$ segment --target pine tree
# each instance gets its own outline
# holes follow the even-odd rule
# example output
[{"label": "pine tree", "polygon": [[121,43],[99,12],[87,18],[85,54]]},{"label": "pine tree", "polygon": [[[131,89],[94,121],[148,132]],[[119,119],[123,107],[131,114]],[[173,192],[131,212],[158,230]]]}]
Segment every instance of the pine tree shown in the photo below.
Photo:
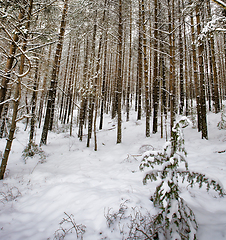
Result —
[{"label": "pine tree", "polygon": [[225,194],[222,186],[214,180],[207,177],[203,174],[195,172],[189,171],[186,159],[187,154],[185,148],[182,128],[188,126],[189,122],[187,118],[183,117],[180,121],[176,122],[172,130],[171,140],[166,145],[163,151],[150,151],[143,154],[143,158],[140,166],[140,170],[144,170],[144,168],[153,168],[144,175],[143,183],[146,184],[148,180],[155,181],[160,179],[160,184],[158,184],[154,193],[151,197],[151,200],[155,207],[159,208],[159,213],[155,216],[154,221],[159,236],[163,236],[167,239],[196,239],[196,234],[198,227],[193,211],[189,207],[180,195],[180,188],[179,184],[186,181],[192,188],[196,182],[201,187],[206,184],[207,192],[212,187],[221,197]]}]

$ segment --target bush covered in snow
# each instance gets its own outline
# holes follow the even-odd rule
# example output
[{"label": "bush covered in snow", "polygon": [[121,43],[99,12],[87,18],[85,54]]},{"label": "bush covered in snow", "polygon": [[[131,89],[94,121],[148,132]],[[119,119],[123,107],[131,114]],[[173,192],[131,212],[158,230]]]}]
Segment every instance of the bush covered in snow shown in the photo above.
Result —
[{"label": "bush covered in snow", "polygon": [[226,129],[226,113],[224,111],[225,108],[224,108],[221,114],[221,118],[220,122],[218,122],[217,126],[219,130]]},{"label": "bush covered in snow", "polygon": [[178,122],[176,123],[172,131],[171,141],[167,143],[163,150],[164,151],[149,151],[143,154],[143,157],[140,166],[140,170],[147,168],[152,170],[147,171],[142,183],[146,184],[148,180],[155,181],[160,180],[153,195],[150,197],[155,207],[159,208],[159,213],[154,218],[154,224],[158,230],[158,239],[196,239],[196,234],[198,227],[193,211],[188,206],[184,200],[180,195],[180,188],[179,183],[186,181],[191,188],[197,182],[201,188],[205,183],[207,192],[211,187],[218,192],[220,196],[223,196],[223,188],[214,180],[209,179],[203,174],[189,171],[186,159],[187,154],[185,150],[182,128],[188,126],[188,118],[183,118]]},{"label": "bush covered in snow", "polygon": [[23,151],[22,156],[22,157],[24,160],[26,164],[26,160],[30,157],[34,157],[35,155],[39,155],[40,161],[40,163],[44,163],[46,159],[46,155],[44,151],[39,146],[33,142],[32,142],[28,144]]}]

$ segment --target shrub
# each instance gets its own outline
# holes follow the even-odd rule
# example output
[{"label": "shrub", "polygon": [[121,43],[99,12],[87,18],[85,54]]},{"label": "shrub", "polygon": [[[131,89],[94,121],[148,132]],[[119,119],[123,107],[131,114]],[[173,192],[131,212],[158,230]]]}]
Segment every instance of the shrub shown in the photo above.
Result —
[{"label": "shrub", "polygon": [[54,236],[54,240],[63,240],[66,236],[74,231],[76,235],[76,239],[83,240],[83,236],[85,232],[86,226],[85,226],[81,224],[77,224],[74,219],[72,214],[70,215],[66,213],[63,213],[67,216],[60,222],[60,228],[55,232]]},{"label": "shrub", "polygon": [[28,144],[23,151],[22,156],[26,164],[26,160],[30,157],[34,157],[35,155],[39,155],[40,161],[38,162],[43,163],[44,163],[46,159],[46,155],[44,151],[36,144],[33,142],[32,142]]}]

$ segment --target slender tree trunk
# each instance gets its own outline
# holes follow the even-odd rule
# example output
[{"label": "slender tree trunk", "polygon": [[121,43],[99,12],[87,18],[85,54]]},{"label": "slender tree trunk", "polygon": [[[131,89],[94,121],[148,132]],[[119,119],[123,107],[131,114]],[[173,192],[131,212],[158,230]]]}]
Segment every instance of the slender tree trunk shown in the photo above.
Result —
[{"label": "slender tree trunk", "polygon": [[[213,80],[213,90],[212,88],[213,93],[213,97],[214,103],[215,113],[218,113],[220,110],[220,100],[218,86],[217,69],[215,56],[214,41],[214,37],[212,36],[210,36],[209,41],[210,54],[209,58],[211,69],[212,76]],[[211,13],[210,4],[210,0],[207,0],[206,3],[207,3],[207,7],[208,21],[210,21],[212,20]]]},{"label": "slender tree trunk", "polygon": [[73,91],[72,104],[71,108],[70,123],[70,136],[72,136],[73,126],[74,109],[75,103],[74,103],[76,99],[77,89],[78,87],[79,89],[78,83],[79,85],[78,78],[79,67],[80,53],[80,44],[78,43],[76,47],[77,51],[76,57],[76,61],[74,71],[74,78],[73,89],[74,93]]},{"label": "slender tree trunk", "polygon": [[200,104],[200,94],[199,81],[198,70],[197,61],[198,63],[196,52],[196,48],[195,41],[196,41],[195,37],[194,18],[192,14],[191,16],[191,34],[192,40],[191,38],[192,44],[192,59],[193,63],[194,81],[195,90],[196,100],[197,115],[198,123],[198,131],[201,131],[201,127]]},{"label": "slender tree trunk", "polygon": [[[161,80],[161,84],[160,82],[161,88],[160,86],[161,92],[160,90],[161,94],[161,138],[163,138],[164,128],[164,118],[166,121],[167,114],[166,107],[167,109],[166,102],[166,93],[165,91],[166,87],[165,66],[164,56],[161,53],[160,55],[159,64]],[[164,46],[160,47],[163,48],[163,47]]]},{"label": "slender tree trunk", "polygon": [[[180,86],[180,106],[179,110],[180,114],[183,114],[184,106],[184,72],[184,54],[183,47],[182,30],[182,17],[180,17],[179,24],[179,58],[179,76],[180,82],[179,80]],[[181,12],[181,6],[180,1],[182,0],[178,0],[178,14],[179,16],[182,15]]]},{"label": "slender tree trunk", "polygon": [[[65,91],[66,84],[68,71],[69,60],[71,51],[71,38],[73,37],[70,37],[68,49],[66,64],[65,69],[63,84],[63,89],[62,87],[63,92]],[[59,118],[61,121],[62,117],[63,108],[64,98],[64,92],[63,94],[62,92],[60,107],[60,111]]]},{"label": "slender tree trunk", "polygon": [[170,121],[171,135],[172,145],[172,149],[176,148],[175,147],[175,142],[174,142],[172,137],[173,135],[173,128],[176,118],[176,87],[175,65],[175,11],[174,0],[171,0],[171,4],[169,10],[169,34],[170,54],[170,77],[169,82],[170,102],[170,117],[171,117]]},{"label": "slender tree trunk", "polygon": [[122,47],[123,43],[122,42],[123,30],[122,11],[122,0],[118,0],[119,5],[119,9],[118,16],[119,14],[118,31],[118,68],[117,87],[117,99],[118,103],[117,114],[118,118],[117,125],[117,143],[121,143],[122,139],[122,127],[121,106],[122,87]]},{"label": "slender tree trunk", "polygon": [[129,55],[128,70],[127,87],[126,104],[126,121],[129,121],[130,103],[130,99],[131,85],[131,80],[132,72],[131,74],[132,66],[131,68],[132,62],[132,0],[130,0],[130,20],[129,25],[130,23],[129,38]]},{"label": "slender tree trunk", "polygon": [[[189,112],[189,98],[190,94],[189,87],[188,75],[189,63],[189,56],[190,52],[188,50],[187,44],[186,27],[185,22],[185,18],[186,17],[182,16],[183,33],[184,49],[184,69],[185,87],[186,91],[185,98],[185,115],[188,116]],[[182,0],[182,9],[184,9],[184,0]]]},{"label": "slender tree trunk", "polygon": [[148,69],[147,52],[147,42],[146,35],[145,18],[145,11],[144,0],[142,0],[142,15],[143,33],[143,45],[144,63],[144,74],[145,92],[145,100],[146,124],[146,133],[145,131],[146,137],[150,137],[150,113],[149,96],[149,88]]},{"label": "slender tree trunk", "polygon": [[69,77],[72,79],[72,82],[69,93],[69,103],[67,119],[67,123],[69,123],[70,119],[71,112],[73,103],[73,99],[75,84],[75,76],[76,64],[78,60],[78,56],[76,52],[78,51],[78,46],[76,42],[74,53],[72,58],[73,64],[72,72],[71,72]]},{"label": "slender tree trunk", "polygon": [[42,90],[40,98],[40,102],[39,106],[38,117],[39,126],[38,126],[40,129],[41,125],[42,118],[43,112],[43,107],[46,95],[46,85],[48,74],[49,65],[50,61],[51,53],[51,46],[50,44],[49,49],[48,58],[46,63],[44,79],[43,80],[42,86]]},{"label": "slender tree trunk", "polygon": [[35,114],[37,98],[38,80],[39,82],[38,75],[39,66],[39,62],[37,59],[36,63],[35,72],[34,81],[32,97],[31,102],[31,112],[32,116],[30,122],[30,131],[29,142],[28,146],[30,147],[34,140],[35,124],[36,117]]},{"label": "slender tree trunk", "polygon": [[65,110],[64,114],[63,121],[64,124],[69,122],[69,117],[70,113],[71,103],[73,88],[73,79],[74,75],[73,71],[74,71],[76,56],[76,42],[74,42],[74,44],[72,54],[72,58],[71,63],[70,70],[68,78],[67,94],[65,104]]},{"label": "slender tree trunk", "polygon": [[[8,120],[7,116],[9,108],[9,104],[11,103],[8,102],[4,104],[3,112],[1,122],[0,134],[0,138],[3,138],[4,134],[5,131],[7,136],[7,118]],[[7,94],[8,96],[6,97],[8,101],[10,99],[11,95],[11,87],[7,89]]]},{"label": "slender tree trunk", "polygon": [[94,72],[95,64],[95,53],[96,43],[97,25],[97,12],[96,12],[93,34],[92,45],[92,49],[91,66],[93,70],[91,75],[92,79],[92,84],[90,93],[89,98],[89,104],[88,113],[89,111],[88,120],[88,130],[87,143],[87,147],[91,146],[90,145],[90,140],[92,135],[93,125],[94,108],[95,104],[95,83],[96,79],[94,79],[96,74],[95,70]]},{"label": "slender tree trunk", "polygon": [[19,104],[20,97],[21,79],[18,79],[17,82],[16,91],[14,96],[15,98],[14,104],[13,111],[12,121],[9,134],[8,136],[6,145],[4,153],[2,159],[0,171],[0,179],[1,181],[4,177],[5,172],[9,156],[10,153],[13,140],[16,127],[16,123],[17,115]]},{"label": "slender tree trunk", "polygon": [[101,130],[103,127],[103,119],[104,111],[104,107],[106,100],[106,90],[107,92],[106,83],[106,79],[107,63],[107,49],[108,45],[107,40],[107,32],[106,34],[106,38],[104,50],[104,58],[103,75],[102,84],[101,105],[100,122],[99,129]]},{"label": "slender tree trunk", "polygon": [[83,70],[83,84],[81,94],[81,100],[79,116],[79,129],[78,136],[80,141],[82,141],[83,135],[83,129],[85,120],[87,105],[87,96],[86,87],[88,87],[87,84],[87,80],[88,62],[88,55],[89,43],[88,38],[87,36],[86,45],[85,47],[84,45],[85,51],[84,61]]},{"label": "slender tree trunk", "polygon": [[[153,101],[152,102],[153,96],[152,97],[153,87],[153,78],[152,59],[153,54],[152,47],[153,47],[152,44],[152,40],[150,37],[149,44],[149,88],[150,86],[149,93],[149,101],[150,107],[149,105],[150,112],[150,116],[152,115],[152,111]],[[149,21],[149,35],[151,38],[152,34],[152,21]],[[152,9],[151,0],[150,2],[149,0],[149,13],[151,17]]]},{"label": "slender tree trunk", "polygon": [[157,127],[158,123],[157,122],[158,118],[158,114],[159,96],[159,86],[158,69],[158,52],[157,54],[158,46],[157,38],[158,36],[158,15],[157,17],[158,11],[158,0],[155,0],[154,3],[154,50],[153,55],[154,53],[154,57],[153,62],[154,60],[153,71],[153,128],[152,132],[154,135],[157,131]]},{"label": "slender tree trunk", "polygon": [[52,73],[51,84],[48,94],[48,99],[46,112],[44,124],[41,138],[40,145],[48,143],[47,142],[47,138],[50,125],[51,117],[51,110],[55,102],[55,97],[54,97],[57,85],[57,76],[59,68],[61,58],[62,48],[64,37],[66,23],[66,19],[68,7],[68,0],[65,0],[64,5],[61,22],[59,38],[58,43],[56,49],[55,57],[53,65],[53,69]]},{"label": "slender tree trunk", "polygon": [[[118,65],[118,57],[117,53],[113,59],[116,61],[112,61],[111,64],[111,77],[114,80],[110,81],[111,87],[111,92],[110,96],[112,107],[112,118],[113,120],[116,116],[117,112],[117,93],[116,95],[117,89],[117,81]],[[118,52],[118,45],[116,51]]]},{"label": "slender tree trunk", "polygon": [[[202,40],[200,38],[199,41],[198,48],[199,58],[198,56],[199,62],[200,80],[200,108],[201,120],[202,120],[201,124],[202,128],[201,127],[202,134],[202,138],[208,139],[207,125],[206,112],[206,106],[205,91],[205,87],[204,70],[203,55],[204,45]],[[202,9],[201,11],[202,5],[200,9],[196,5],[196,12],[197,30],[198,36],[200,36],[201,32],[201,24],[200,15],[203,11]]]},{"label": "slender tree trunk", "polygon": [[[94,118],[94,130],[93,128],[94,134],[94,151],[97,151],[97,119],[99,100],[98,102],[98,97],[100,94],[100,76],[101,58],[101,54],[103,42],[103,36],[104,34],[102,30],[100,36],[99,40],[98,53],[97,57],[97,61],[96,72],[95,71],[96,76],[94,82],[94,111],[95,109]],[[106,8],[107,0],[105,0],[105,7],[103,13],[103,17],[102,22],[103,24],[105,22],[106,12],[105,8]],[[107,50],[106,48],[105,50]]]},{"label": "slender tree trunk", "polygon": [[[16,82],[16,86],[14,98],[14,105],[13,110],[12,121],[9,133],[6,144],[5,151],[4,151],[1,163],[0,170],[0,179],[1,181],[4,177],[5,172],[8,160],[12,145],[14,137],[15,129],[16,129],[17,115],[18,112],[21,95],[21,78],[20,76],[25,76],[24,69],[25,62],[26,56],[22,53],[26,51],[27,43],[27,34],[25,34],[23,43],[22,48],[22,52],[20,65],[19,70],[19,76],[17,80]],[[30,0],[28,9],[27,13],[27,17],[26,30],[28,31],[30,27],[31,14],[33,5],[33,0]],[[30,72],[28,71],[25,73],[27,74]],[[23,15],[25,11],[24,8],[22,11],[24,10]]]},{"label": "slender tree trunk", "polygon": [[141,102],[142,92],[142,86],[143,72],[142,55],[142,40],[143,36],[142,31],[142,6],[141,0],[139,0],[139,30],[138,47],[137,70],[137,112],[138,110],[137,116],[137,120],[141,120],[142,100]]},{"label": "slender tree trunk", "polygon": [[[8,58],[6,64],[5,71],[5,78],[4,76],[1,83],[0,92],[0,117],[1,119],[3,108],[3,102],[5,101],[7,90],[7,85],[9,81],[10,77],[10,73],[12,69],[14,60],[15,59],[14,57],[17,47],[15,43],[17,43],[19,39],[18,33],[16,32],[13,36],[13,41],[10,47]],[[19,13],[18,19],[19,23],[24,17],[24,12],[23,10]]]}]

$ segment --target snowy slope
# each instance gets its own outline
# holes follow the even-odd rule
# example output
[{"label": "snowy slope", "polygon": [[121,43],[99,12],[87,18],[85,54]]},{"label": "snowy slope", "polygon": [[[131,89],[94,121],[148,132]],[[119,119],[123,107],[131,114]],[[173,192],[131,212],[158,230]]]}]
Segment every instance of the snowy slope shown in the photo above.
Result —
[{"label": "snowy slope", "polygon": [[[74,129],[74,136],[70,137],[67,131],[59,134],[51,132],[48,139],[48,144],[42,148],[48,156],[45,162],[40,164],[38,156],[31,158],[25,163],[21,156],[28,140],[28,132],[23,132],[23,124],[20,122],[7,168],[7,175],[4,180],[0,182],[0,240],[36,240],[53,239],[55,233],[60,227],[59,223],[66,217],[65,212],[69,215],[73,214],[73,218],[76,223],[86,225],[86,231],[84,235],[84,240],[112,239],[113,240],[122,239],[122,235],[117,231],[108,228],[105,217],[109,211],[117,211],[121,203],[126,202],[129,208],[137,206],[154,213],[155,211],[152,203],[149,199],[155,188],[156,183],[150,183],[144,186],[142,180],[144,173],[139,171],[140,156],[144,151],[152,148],[161,149],[165,142],[158,133],[149,138],[145,138],[145,119],[137,122],[134,114],[129,122],[123,122],[123,143],[117,145],[115,124],[111,119],[106,117],[104,129],[98,132],[98,152],[93,152],[93,146],[86,148],[86,136],[81,143],[76,136],[77,128]],[[226,189],[226,152],[222,152],[226,147],[226,130],[218,130],[217,124],[220,120],[220,114],[215,115],[211,113],[208,117],[209,140],[201,140],[198,131],[190,126],[184,129],[185,144],[188,155],[189,169],[204,173],[212,178],[218,179]],[[182,195],[194,212],[199,223],[198,240],[226,240],[226,198],[219,198],[213,190],[208,193],[203,189],[182,188]],[[0,139],[0,150],[4,151],[5,139]],[[67,235],[65,239],[76,239],[75,232]],[[36,140],[39,144],[40,132],[38,129]]]}]

